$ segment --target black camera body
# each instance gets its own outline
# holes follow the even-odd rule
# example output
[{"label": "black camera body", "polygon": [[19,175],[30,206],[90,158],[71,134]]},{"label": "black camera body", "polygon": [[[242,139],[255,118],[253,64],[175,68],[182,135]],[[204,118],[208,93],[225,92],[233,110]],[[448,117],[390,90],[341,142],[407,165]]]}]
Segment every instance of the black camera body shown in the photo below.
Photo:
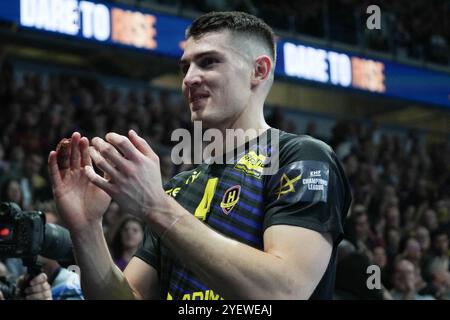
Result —
[{"label": "black camera body", "polygon": [[0,203],[0,258],[6,258],[15,257],[25,259],[29,259],[41,255],[50,259],[56,260],[62,264],[70,264],[74,262],[71,239],[68,230],[58,225],[46,223],[45,215],[39,211],[22,211],[16,203]]},{"label": "black camera body", "polygon": [[36,256],[41,253],[44,242],[45,228],[45,215],[39,211],[22,211],[18,205],[14,203],[0,203],[0,257],[14,257],[23,258]]},{"label": "black camera body", "polygon": [[[50,259],[57,260],[63,267],[74,263],[72,244],[68,230],[60,226],[53,224],[47,224],[45,214],[39,211],[22,211],[20,207],[14,203],[0,202],[0,258],[21,258],[25,267],[27,267],[30,281],[35,276],[42,272],[41,266],[37,261],[38,254]],[[4,278],[0,278],[0,291],[2,291],[5,299],[14,299],[16,292],[16,286]]]}]

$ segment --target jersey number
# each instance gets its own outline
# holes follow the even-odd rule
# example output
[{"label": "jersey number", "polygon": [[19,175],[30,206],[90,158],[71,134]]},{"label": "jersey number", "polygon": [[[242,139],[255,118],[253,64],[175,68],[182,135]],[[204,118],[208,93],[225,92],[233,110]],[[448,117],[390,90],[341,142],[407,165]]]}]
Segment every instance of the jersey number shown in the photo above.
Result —
[{"label": "jersey number", "polygon": [[218,182],[218,178],[212,178],[210,179],[209,179],[206,185],[202,200],[200,202],[195,211],[195,217],[202,221],[205,221],[206,217],[210,210],[210,207],[215,191]]}]

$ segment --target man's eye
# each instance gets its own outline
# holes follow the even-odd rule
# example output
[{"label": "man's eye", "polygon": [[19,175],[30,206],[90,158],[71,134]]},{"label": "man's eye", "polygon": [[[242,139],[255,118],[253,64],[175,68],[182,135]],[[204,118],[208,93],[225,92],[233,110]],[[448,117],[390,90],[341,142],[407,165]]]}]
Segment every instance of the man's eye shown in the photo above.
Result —
[{"label": "man's eye", "polygon": [[212,66],[213,64],[218,62],[218,60],[214,58],[205,58],[201,61],[200,65],[202,68],[206,68]]}]

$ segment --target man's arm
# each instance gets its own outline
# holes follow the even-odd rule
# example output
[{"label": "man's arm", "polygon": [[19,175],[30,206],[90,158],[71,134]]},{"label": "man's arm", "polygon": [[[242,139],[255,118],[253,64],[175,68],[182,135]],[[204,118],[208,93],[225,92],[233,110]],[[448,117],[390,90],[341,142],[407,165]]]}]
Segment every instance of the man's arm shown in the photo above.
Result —
[{"label": "man's arm", "polygon": [[84,168],[92,165],[88,152],[89,144],[87,138],[81,138],[80,133],[74,133],[70,139],[65,139],[59,144],[56,152],[52,151],[49,155],[48,164],[54,197],[57,209],[70,231],[77,263],[81,271],[81,283],[84,296],[89,299],[130,299],[155,296],[159,291],[154,289],[157,282],[156,272],[152,267],[144,268],[134,263],[128,268],[127,272],[146,280],[147,287],[142,284],[138,285],[134,277],[129,281],[113,262],[104,237],[102,227],[102,217],[110,202],[110,197],[104,192],[89,181]]},{"label": "man's arm", "polygon": [[[184,209],[173,198],[168,198],[168,206],[158,214],[153,213],[148,223],[157,229],[164,230],[173,224],[171,228],[164,234],[162,241],[207,285],[226,299],[308,299],[311,295],[325,272],[330,259],[332,250],[331,237],[305,228],[285,225],[277,225],[269,227],[264,234],[264,252],[221,235],[198,220]],[[177,215],[179,219],[175,224],[172,223]]]},{"label": "man's arm", "polygon": [[123,300],[140,299],[155,299],[159,298],[159,288],[157,272],[154,268],[141,260],[133,257],[123,273],[114,263],[110,254],[100,224],[90,230],[73,238],[75,255],[78,264],[81,270],[81,284],[84,296],[90,299],[109,299],[114,300],[119,299]]},{"label": "man's arm", "polygon": [[169,247],[200,279],[225,298],[267,299],[271,298],[308,299],[327,268],[332,250],[331,237],[299,227],[269,227],[264,235],[265,251],[261,251],[221,235],[198,220],[164,192],[161,181],[159,159],[144,139],[130,129],[129,138],[112,133],[106,135],[107,142],[99,138],[95,138],[91,141],[95,149],[90,155],[97,166],[112,179],[107,180],[95,173],[91,166],[86,166],[86,174],[91,182],[111,196],[127,212],[145,218],[153,232],[159,235],[165,245]]}]

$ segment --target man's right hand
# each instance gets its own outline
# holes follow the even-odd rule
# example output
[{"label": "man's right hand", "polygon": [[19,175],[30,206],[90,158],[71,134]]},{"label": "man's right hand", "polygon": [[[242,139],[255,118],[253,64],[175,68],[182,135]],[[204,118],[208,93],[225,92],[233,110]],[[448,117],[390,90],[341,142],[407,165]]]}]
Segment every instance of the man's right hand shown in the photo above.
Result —
[{"label": "man's right hand", "polygon": [[74,132],[67,147],[63,147],[56,151],[51,151],[49,155],[48,162],[49,171],[55,203],[59,213],[71,232],[77,234],[84,231],[94,224],[101,223],[101,219],[109,204],[111,199],[109,195],[89,181],[84,168],[86,166],[93,166],[88,152],[89,142],[86,137],[81,138],[80,133]]}]

